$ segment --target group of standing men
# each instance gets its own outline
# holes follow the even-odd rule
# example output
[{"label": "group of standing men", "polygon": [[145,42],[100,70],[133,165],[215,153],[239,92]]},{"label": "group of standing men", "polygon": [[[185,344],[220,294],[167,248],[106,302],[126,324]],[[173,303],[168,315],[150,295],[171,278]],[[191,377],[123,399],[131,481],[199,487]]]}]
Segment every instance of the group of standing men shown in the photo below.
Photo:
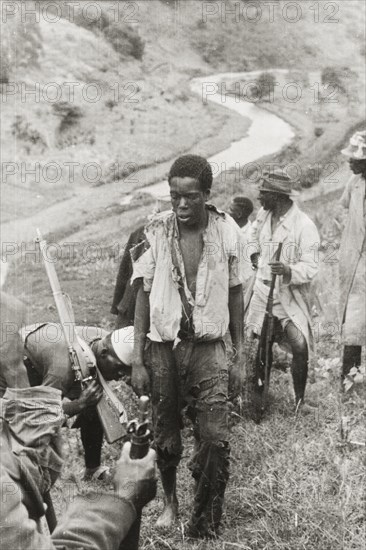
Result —
[{"label": "group of standing men", "polygon": [[[313,222],[294,202],[293,182],[280,170],[264,174],[261,180],[259,199],[262,206],[252,224],[248,219],[254,208],[250,200],[239,196],[232,201],[229,215],[208,203],[213,179],[210,165],[203,157],[187,154],[173,162],[168,178],[172,209],[152,216],[144,228],[139,228],[131,237],[121,267],[112,310],[118,314],[118,328],[110,334],[92,331],[85,339],[106,379],[129,376],[137,394],[149,394],[152,400],[154,444],[165,496],[165,507],[156,524],[168,529],[179,515],[176,488],[177,468],[182,456],[181,432],[183,411],[193,424],[194,448],[189,465],[195,482],[193,506],[185,534],[194,538],[216,536],[219,530],[229,469],[230,453],[228,422],[228,400],[241,392],[245,376],[244,336],[255,341],[260,335],[272,276],[277,277],[273,298],[273,313],[277,321],[278,329],[290,345],[293,356],[291,371],[293,379],[296,411],[307,410],[304,399],[309,358],[313,348],[309,302],[309,286],[318,269],[314,248],[321,240]],[[361,364],[361,346],[365,344],[365,222],[366,132],[358,132],[351,138],[349,146],[342,152],[349,157],[352,175],[341,200],[350,211],[340,253],[341,297],[341,321],[345,344],[342,376],[346,376],[352,367]],[[75,390],[64,343],[52,350],[39,335],[42,326],[23,332],[23,353],[27,358],[25,365],[18,365],[17,354],[13,349],[14,360],[5,361],[2,365],[0,380],[8,412],[14,396],[7,394],[6,387],[45,387],[58,394],[51,398],[70,397],[63,405],[64,414],[77,415],[86,456],[86,474],[99,473],[102,433],[91,429],[94,407],[101,395],[97,383],[85,393]],[[229,331],[233,350],[230,370],[227,363],[226,345]],[[106,523],[110,504],[104,496],[105,508],[100,520]],[[244,323],[244,293],[251,296]],[[74,549],[72,528],[64,547]],[[4,475],[18,480],[11,464]],[[150,462],[142,476],[152,479]],[[131,505],[130,522],[135,518],[137,506]],[[115,548],[116,534],[110,534],[110,548]],[[125,455],[124,463],[128,472],[132,467]],[[89,516],[97,523],[95,506]],[[281,257],[275,258],[280,242],[282,246]],[[134,334],[131,338],[130,324],[134,324]],[[128,500],[121,490],[120,500]]]},{"label": "group of standing men", "polygon": [[[273,298],[273,312],[276,322],[276,334],[290,346],[293,358],[291,367],[296,411],[305,413],[314,410],[305,400],[309,360],[314,351],[310,302],[310,285],[318,270],[319,233],[314,223],[293,200],[297,194],[289,177],[282,170],[263,174],[259,190],[260,209],[253,223],[248,220],[254,206],[246,197],[234,197],[229,210],[231,217],[208,203],[212,180],[210,164],[200,156],[186,155],[175,162],[170,170],[169,181],[172,210],[158,214],[149,221],[130,252],[134,263],[129,273],[137,295],[135,317],[135,346],[132,367],[132,384],[137,393],[149,392],[152,396],[155,445],[166,501],[157,525],[169,527],[177,516],[176,473],[182,451],[180,432],[182,408],[193,422],[195,445],[189,465],[195,480],[194,504],[187,531],[193,536],[208,536],[217,533],[220,522],[230,454],[228,431],[228,398],[240,392],[244,379],[244,336],[254,340],[260,337],[272,276],[277,275]],[[366,132],[356,132],[342,153],[347,156],[352,174],[340,202],[349,210],[340,252],[340,327],[344,344],[342,379],[361,364],[361,348],[365,343],[365,222]],[[224,337],[229,329],[233,350],[233,365],[227,369]],[[244,320],[243,289],[249,302]],[[281,257],[275,259],[279,243],[282,247]],[[118,303],[114,302],[114,312],[118,312]]]}]

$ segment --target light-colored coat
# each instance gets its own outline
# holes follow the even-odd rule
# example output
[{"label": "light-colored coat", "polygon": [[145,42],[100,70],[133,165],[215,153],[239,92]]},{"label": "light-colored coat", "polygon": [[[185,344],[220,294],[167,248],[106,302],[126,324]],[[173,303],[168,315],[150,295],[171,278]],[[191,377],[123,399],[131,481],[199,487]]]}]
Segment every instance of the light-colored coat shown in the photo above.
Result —
[{"label": "light-colored coat", "polygon": [[[278,243],[282,242],[283,246],[280,261],[290,265],[291,271],[291,281],[287,284],[283,282],[282,277],[277,277],[276,287],[280,301],[287,315],[300,330],[306,339],[309,351],[313,349],[313,341],[311,327],[312,322],[310,314],[309,299],[310,282],[317,273],[318,269],[317,253],[320,240],[318,231],[313,221],[294,203],[282,223],[276,228],[275,239]],[[253,225],[251,241],[256,247],[258,252],[263,244],[261,237],[261,230],[268,217],[271,213],[261,208]]]},{"label": "light-colored coat", "polygon": [[[352,175],[348,181],[340,201],[343,207],[348,208],[348,215],[345,228],[342,237],[339,256],[340,284],[339,314],[341,324],[343,324],[349,295],[352,285],[355,273],[361,256],[363,244],[365,237],[365,224],[364,211],[365,189],[365,179],[360,175]],[[360,296],[360,300],[365,300],[365,296]]]}]

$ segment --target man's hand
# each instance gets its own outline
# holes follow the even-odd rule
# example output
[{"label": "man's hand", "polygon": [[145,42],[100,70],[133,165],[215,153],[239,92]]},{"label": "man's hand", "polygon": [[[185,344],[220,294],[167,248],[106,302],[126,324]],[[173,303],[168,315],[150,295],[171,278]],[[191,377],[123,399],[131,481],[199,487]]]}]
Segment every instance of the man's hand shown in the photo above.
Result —
[{"label": "man's hand", "polygon": [[130,453],[131,445],[128,441],[123,447],[121,456],[116,465],[116,469],[114,479],[114,487],[116,492],[119,497],[124,498],[132,502],[138,514],[143,507],[155,497],[157,484],[156,479],[156,467],[155,469],[156,454],[154,450],[150,449],[147,455],[142,459],[130,459]]},{"label": "man's hand", "polygon": [[254,253],[252,254],[251,254],[250,258],[252,266],[252,269],[256,270],[257,268],[258,270],[258,261],[260,254],[261,253]]},{"label": "man's hand", "polygon": [[132,366],[131,384],[133,389],[138,396],[145,395],[150,395],[150,380],[148,372],[142,361],[135,361]]},{"label": "man's hand", "polygon": [[82,392],[79,397],[78,402],[80,406],[80,411],[88,407],[94,406],[98,403],[102,396],[103,390],[100,384],[95,380],[87,386]]},{"label": "man's hand", "polygon": [[281,275],[288,279],[290,278],[291,274],[291,270],[290,266],[279,261],[272,261],[274,262],[269,262],[269,264],[267,264],[271,266],[271,271],[272,275],[277,275],[281,276]]},{"label": "man's hand", "polygon": [[229,398],[233,399],[241,394],[244,378],[244,373],[243,354],[240,352],[236,354],[233,360],[233,364],[229,371]]}]

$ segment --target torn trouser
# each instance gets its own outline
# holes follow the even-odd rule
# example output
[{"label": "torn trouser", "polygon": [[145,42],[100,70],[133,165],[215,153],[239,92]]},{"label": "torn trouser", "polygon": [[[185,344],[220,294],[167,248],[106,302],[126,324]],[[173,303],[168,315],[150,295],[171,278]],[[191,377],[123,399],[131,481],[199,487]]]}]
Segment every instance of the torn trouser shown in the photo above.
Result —
[{"label": "torn trouser", "polygon": [[191,524],[198,532],[203,533],[217,528],[220,522],[225,489],[229,474],[228,413],[227,397],[228,393],[228,374],[225,345],[221,339],[210,342],[196,342],[182,340],[173,350],[173,342],[149,342],[146,351],[146,364],[149,368],[151,377],[154,433],[154,440],[158,458],[158,465],[161,471],[176,467],[179,463],[182,452],[181,430],[182,426],[182,409],[187,406],[187,414],[193,423],[196,444],[190,467],[193,476],[196,481],[196,489]]}]

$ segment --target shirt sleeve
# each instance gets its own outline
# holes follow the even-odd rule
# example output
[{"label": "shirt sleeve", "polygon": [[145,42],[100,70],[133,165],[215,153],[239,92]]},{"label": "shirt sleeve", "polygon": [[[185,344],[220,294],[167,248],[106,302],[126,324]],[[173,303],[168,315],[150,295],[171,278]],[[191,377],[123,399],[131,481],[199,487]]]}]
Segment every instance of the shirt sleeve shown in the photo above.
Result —
[{"label": "shirt sleeve", "polygon": [[259,234],[268,213],[267,214],[262,207],[258,212],[257,217],[251,225],[250,231],[248,235],[248,239],[246,247],[246,256],[250,259],[251,254],[260,253],[260,247]]},{"label": "shirt sleeve", "polygon": [[133,273],[131,279],[131,284],[137,279],[142,278],[144,290],[147,292],[151,291],[153,281],[155,272],[155,268],[156,264],[152,247],[150,246],[137,260],[133,262]]},{"label": "shirt sleeve", "polygon": [[90,493],[83,496],[78,496],[61,519],[52,535],[53,548],[60,550],[99,550],[103,548],[110,550],[118,550],[136,518],[136,511],[132,504],[113,494],[101,493]]},{"label": "shirt sleeve", "polygon": [[234,256],[230,256],[229,261],[229,288],[230,288],[243,284],[243,276],[242,272],[241,263],[238,257]]},{"label": "shirt sleeve", "polygon": [[22,500],[22,492],[18,483],[11,478],[6,468],[0,465],[0,483],[6,495],[2,504],[2,519],[0,529],[0,537],[2,548],[22,550],[99,550],[103,548],[110,550],[118,550],[122,541],[126,536],[136,517],[136,512],[132,504],[113,494],[101,493],[89,493],[83,497],[78,496],[60,520],[52,536],[38,531],[36,522],[29,518],[28,512]]},{"label": "shirt sleeve", "polygon": [[6,468],[0,463],[0,481],[3,492],[2,507],[1,512],[0,539],[2,548],[7,549],[27,550],[31,549],[44,550],[56,550],[49,535],[38,533],[36,522],[29,518],[28,512],[22,500],[22,493],[19,485],[10,476]]},{"label": "shirt sleeve", "polygon": [[229,288],[231,288],[243,284],[245,278],[244,274],[243,263],[241,262],[242,246],[242,240],[240,230],[234,220],[230,220],[230,235],[228,244],[226,245],[229,258]]},{"label": "shirt sleeve", "polygon": [[298,244],[298,262],[290,264],[291,273],[291,277],[287,284],[284,280],[282,284],[293,285],[300,285],[310,282],[318,272],[317,249],[319,245],[320,239],[318,231],[314,223],[310,219],[307,224],[302,227]]}]

